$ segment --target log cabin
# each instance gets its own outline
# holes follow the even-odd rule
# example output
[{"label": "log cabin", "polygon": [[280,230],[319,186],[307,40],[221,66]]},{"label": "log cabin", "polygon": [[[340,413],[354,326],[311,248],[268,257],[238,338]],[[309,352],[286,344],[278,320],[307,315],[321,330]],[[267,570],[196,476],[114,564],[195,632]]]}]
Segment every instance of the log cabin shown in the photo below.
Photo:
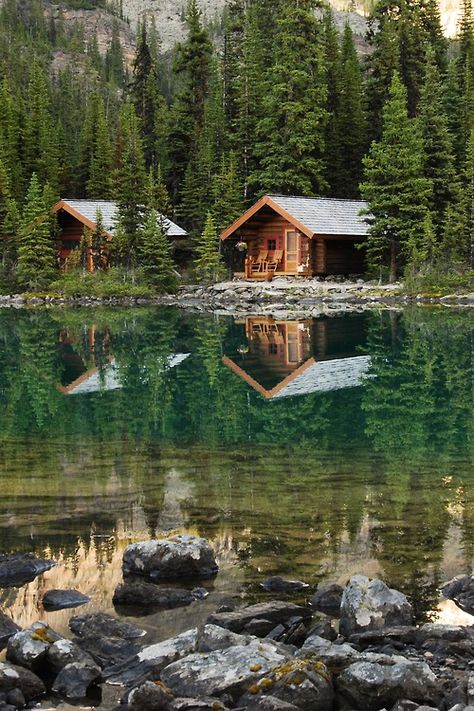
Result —
[{"label": "log cabin", "polygon": [[[360,213],[368,208],[365,201],[340,199],[266,195],[250,208],[220,235],[221,240],[229,240],[232,266],[235,277],[250,279],[270,279],[274,276],[314,276],[360,274],[365,272],[365,252],[358,247],[366,240],[368,226]],[[242,251],[239,259],[239,247]]]},{"label": "log cabin", "polygon": [[[57,215],[59,230],[59,258],[60,266],[64,267],[73,251],[79,247],[85,228],[94,232],[96,226],[97,212],[101,212],[104,225],[106,238],[112,241],[114,232],[117,213],[117,204],[111,201],[97,200],[69,199],[63,198],[52,207],[52,211]],[[189,244],[186,231],[167,218],[163,218],[166,233],[172,239],[174,252],[189,252]],[[93,271],[93,262],[90,248],[87,254],[87,271]],[[182,261],[182,254],[180,259],[175,260],[178,262]]]},{"label": "log cabin", "polygon": [[342,332],[336,319],[327,319],[288,321],[261,316],[246,317],[242,324],[245,328],[246,344],[239,347],[237,353],[223,356],[222,363],[267,400],[274,400],[313,393],[320,393],[360,386],[370,367],[370,356],[359,353],[365,338],[365,327],[363,318],[353,317]]}]

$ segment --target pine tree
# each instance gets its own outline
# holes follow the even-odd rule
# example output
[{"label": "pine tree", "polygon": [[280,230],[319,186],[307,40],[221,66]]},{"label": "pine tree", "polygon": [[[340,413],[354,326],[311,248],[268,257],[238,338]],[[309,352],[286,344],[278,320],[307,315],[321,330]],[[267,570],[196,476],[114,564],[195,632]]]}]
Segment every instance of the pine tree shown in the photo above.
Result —
[{"label": "pine tree", "polygon": [[324,158],[325,168],[325,175],[329,194],[339,195],[339,183],[341,176],[342,162],[343,158],[341,148],[338,119],[340,107],[342,84],[342,76],[341,55],[338,32],[334,21],[332,9],[328,7],[324,12],[323,21],[323,38],[325,73],[325,81],[327,89],[327,99],[326,103],[327,119],[325,134],[325,154]]},{"label": "pine tree", "polygon": [[117,20],[114,18],[112,26],[112,33],[110,46],[107,51],[105,62],[107,79],[118,86],[122,86],[125,77],[123,51],[120,38],[119,26]]},{"label": "pine tree", "polygon": [[314,195],[325,188],[323,158],[326,115],[326,93],[320,25],[314,14],[316,3],[312,0],[301,0],[296,4],[285,5],[278,20],[278,29],[275,44],[275,63],[267,75],[267,93],[263,100],[263,115],[257,125],[257,141],[255,152],[261,163],[251,179],[259,192],[275,191],[287,194]]},{"label": "pine tree", "polygon": [[31,178],[24,206],[18,239],[18,259],[17,276],[20,287],[24,289],[33,290],[46,287],[54,277],[56,270],[56,256],[54,244],[50,231],[49,206],[45,205],[43,196],[37,176],[33,174]]},{"label": "pine tree", "polygon": [[148,178],[146,192],[146,204],[147,210],[153,209],[160,215],[166,217],[170,217],[173,212],[171,201],[166,186],[163,179],[160,165],[159,164],[155,173],[151,167],[148,173]]},{"label": "pine tree", "polygon": [[236,165],[233,152],[227,158],[223,155],[219,170],[214,176],[212,186],[213,201],[212,210],[213,221],[218,235],[229,225],[242,214],[243,208],[242,187],[237,174]]},{"label": "pine tree", "polygon": [[93,270],[96,271],[101,271],[105,268],[107,261],[107,241],[102,211],[99,208],[96,213],[95,227],[91,234],[90,239],[91,254]]},{"label": "pine tree", "polygon": [[463,96],[459,78],[459,70],[457,62],[453,60],[449,63],[445,82],[443,84],[443,103],[444,113],[447,118],[449,130],[453,145],[453,149],[457,164],[460,164],[464,158],[465,150],[464,115],[464,111]]},{"label": "pine tree", "polygon": [[0,158],[0,260],[2,281],[6,279],[11,279],[13,275],[13,271],[17,255],[16,242],[19,225],[19,214],[17,205],[12,196],[10,176],[8,171],[4,163]]},{"label": "pine tree", "polygon": [[474,268],[474,130],[472,130],[467,144],[466,153],[466,159],[463,174],[463,182],[460,207],[462,218],[462,231],[458,238],[460,245],[458,251],[462,256],[464,263],[468,265],[471,269]]},{"label": "pine tree", "polygon": [[166,233],[164,223],[155,208],[147,211],[144,228],[141,234],[139,247],[140,263],[147,280],[159,293],[174,292],[177,286],[177,274],[172,255],[172,249],[170,241]]},{"label": "pine tree", "polygon": [[23,191],[24,189],[22,163],[20,155],[20,143],[21,139],[20,122],[20,112],[19,107],[14,100],[7,78],[4,78],[0,86],[0,148],[2,160],[7,171],[10,177],[10,189],[12,194],[17,200],[23,197]]},{"label": "pine tree", "polygon": [[390,280],[394,281],[400,268],[402,259],[409,263],[417,249],[420,237],[420,226],[425,224],[432,187],[429,180],[423,174],[425,162],[422,140],[416,120],[410,119],[407,110],[407,91],[396,73],[391,84],[389,98],[384,108],[381,140],[373,143],[368,155],[364,160],[364,181],[361,186],[362,195],[367,201],[370,212],[367,251],[369,263],[372,268],[380,268],[388,263]]},{"label": "pine tree", "polygon": [[198,242],[195,249],[196,257],[194,264],[194,269],[196,276],[199,281],[216,281],[221,277],[223,270],[223,264],[219,249],[219,241],[211,214],[209,211],[201,238]]},{"label": "pine tree", "polygon": [[103,100],[99,96],[96,108],[96,112],[93,138],[92,143],[92,150],[89,161],[88,179],[86,185],[86,196],[89,198],[106,200],[110,199],[112,192],[112,149]]}]

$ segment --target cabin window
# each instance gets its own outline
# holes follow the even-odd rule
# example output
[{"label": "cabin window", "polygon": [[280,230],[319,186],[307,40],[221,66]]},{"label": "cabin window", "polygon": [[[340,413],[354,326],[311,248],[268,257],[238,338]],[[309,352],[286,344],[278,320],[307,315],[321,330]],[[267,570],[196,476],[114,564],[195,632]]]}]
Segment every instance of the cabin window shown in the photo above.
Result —
[{"label": "cabin window", "polygon": [[80,241],[78,240],[61,240],[61,243],[62,249],[67,250],[72,250],[77,249],[80,245]]},{"label": "cabin window", "polygon": [[276,239],[271,238],[273,239],[267,239],[267,248],[269,251],[273,251],[276,250]]},{"label": "cabin window", "polygon": [[269,346],[269,354],[272,355],[277,355],[278,353],[278,348],[277,344],[273,343],[270,343]]}]

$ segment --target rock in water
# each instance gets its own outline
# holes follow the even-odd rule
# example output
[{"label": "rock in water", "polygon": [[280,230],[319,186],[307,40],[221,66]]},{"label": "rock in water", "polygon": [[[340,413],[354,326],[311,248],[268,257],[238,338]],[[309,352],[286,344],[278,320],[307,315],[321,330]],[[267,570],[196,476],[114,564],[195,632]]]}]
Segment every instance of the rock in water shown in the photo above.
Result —
[{"label": "rock in water", "polygon": [[370,580],[365,576],[357,575],[351,578],[343,593],[341,604],[340,632],[343,636],[347,637],[356,632],[380,628],[390,625],[411,625],[413,618],[413,610],[411,605],[404,594],[396,590],[388,588],[384,582],[378,579]]},{"label": "rock in water", "polygon": [[20,666],[30,669],[34,669],[42,663],[46,657],[49,647],[62,637],[45,623],[36,621],[33,625],[18,632],[9,639],[8,643],[6,656],[9,661]]},{"label": "rock in water", "polygon": [[78,591],[74,590],[66,590],[52,589],[45,593],[42,600],[43,606],[46,610],[52,611],[77,607],[85,604],[92,599],[88,596],[84,595]]},{"label": "rock in water", "polygon": [[344,590],[340,585],[333,583],[332,584],[322,585],[318,585],[316,592],[311,599],[311,603],[314,609],[324,613],[329,616],[338,618],[340,615],[340,610],[342,598]]},{"label": "rock in water", "polygon": [[215,613],[208,618],[208,623],[217,625],[238,633],[246,630],[246,626],[254,620],[265,621],[274,625],[284,623],[290,619],[299,617],[305,620],[311,619],[311,610],[306,607],[283,601],[273,601],[266,603],[260,603],[239,609],[235,611]]},{"label": "rock in water", "polygon": [[27,702],[42,696],[46,691],[45,686],[41,679],[32,672],[19,666],[4,662],[0,662],[0,692],[7,692],[14,689],[20,689],[24,696]]},{"label": "rock in water", "polygon": [[25,584],[32,581],[40,574],[52,568],[56,564],[53,560],[37,558],[34,554],[30,553],[26,554],[20,553],[12,554],[0,554],[0,587],[20,587]]},{"label": "rock in water", "polygon": [[80,699],[85,697],[90,686],[100,678],[100,668],[94,665],[75,662],[67,665],[59,672],[52,686],[52,690],[60,695],[70,699]]},{"label": "rock in water", "polygon": [[182,534],[167,539],[151,540],[129,545],[126,549],[123,556],[123,570],[125,574],[138,574],[155,579],[198,578],[203,579],[213,577],[218,571],[218,567],[213,550],[205,539],[187,534]]},{"label": "rock in water", "polygon": [[96,613],[94,614],[76,616],[70,619],[69,626],[72,632],[80,637],[111,637],[125,639],[135,639],[143,636],[147,633],[142,629],[138,628],[131,624],[120,620],[112,616],[105,613]]},{"label": "rock in water", "polygon": [[286,580],[279,576],[272,576],[260,584],[266,591],[273,592],[293,592],[306,589],[310,586],[306,583],[298,580]]},{"label": "rock in water", "polygon": [[463,576],[457,576],[442,586],[441,591],[445,598],[453,600],[459,608],[468,613],[474,615],[474,576],[465,575]]},{"label": "rock in water", "polygon": [[133,581],[125,580],[124,583],[118,585],[114,592],[113,601],[114,605],[123,605],[165,608],[173,608],[188,605],[199,599],[203,599],[208,595],[207,591],[202,588],[197,588],[190,590],[175,588],[164,588],[155,584],[141,580]]},{"label": "rock in water", "polygon": [[6,645],[10,637],[11,637],[17,632],[21,629],[13,620],[4,613],[0,612],[0,650],[2,650]]}]

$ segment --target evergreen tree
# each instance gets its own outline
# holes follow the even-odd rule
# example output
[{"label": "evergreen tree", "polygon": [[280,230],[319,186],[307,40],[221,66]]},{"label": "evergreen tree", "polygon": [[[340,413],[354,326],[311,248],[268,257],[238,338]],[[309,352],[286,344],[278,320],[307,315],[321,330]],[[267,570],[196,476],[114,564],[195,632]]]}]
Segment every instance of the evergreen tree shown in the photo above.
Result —
[{"label": "evergreen tree", "polygon": [[102,211],[99,208],[96,213],[95,227],[91,234],[90,239],[91,256],[93,269],[95,271],[101,271],[106,267],[107,261],[107,241]]},{"label": "evergreen tree", "polygon": [[258,121],[255,153],[261,164],[251,178],[258,192],[275,191],[287,194],[314,195],[325,188],[323,158],[326,115],[326,93],[320,25],[315,16],[315,0],[301,0],[296,4],[285,4],[278,20],[278,28],[275,43],[275,62],[267,76],[267,92],[263,100],[263,117]]},{"label": "evergreen tree", "polygon": [[170,217],[173,211],[168,191],[163,179],[160,165],[157,166],[156,175],[151,167],[149,170],[147,186],[146,205],[148,210],[153,209],[160,215],[166,217]]},{"label": "evergreen tree", "polygon": [[325,73],[325,81],[327,89],[327,100],[326,104],[327,118],[325,133],[325,175],[329,193],[338,195],[343,158],[341,148],[339,129],[339,116],[342,86],[342,78],[341,53],[338,32],[334,21],[332,9],[328,7],[324,12],[323,21],[323,38]]},{"label": "evergreen tree", "polygon": [[170,241],[166,233],[164,223],[156,209],[147,210],[144,227],[141,235],[139,249],[141,267],[148,282],[160,293],[172,292],[176,290],[177,284],[177,275],[172,255],[172,249]]},{"label": "evergreen tree", "polygon": [[31,178],[24,206],[18,238],[18,261],[17,276],[20,287],[26,290],[35,290],[46,287],[54,277],[56,269],[56,256],[54,243],[50,231],[49,207],[45,203],[37,176],[33,174]]},{"label": "evergreen tree", "polygon": [[194,268],[196,276],[200,281],[216,281],[220,278],[223,271],[223,264],[219,249],[219,241],[211,214],[209,211],[201,238],[198,242],[195,249],[196,257],[194,264]]},{"label": "evergreen tree", "polygon": [[0,86],[0,150],[4,168],[8,171],[10,183],[10,190],[12,194],[17,200],[23,197],[23,174],[20,150],[21,133],[20,128],[20,108],[14,100],[7,78],[4,78]]},{"label": "evergreen tree", "polygon": [[447,117],[448,127],[452,142],[455,158],[458,165],[463,161],[465,152],[464,113],[464,107],[463,96],[459,78],[458,64],[453,59],[448,66],[446,79],[443,85],[443,105],[444,113]]},{"label": "evergreen tree", "polygon": [[86,195],[88,198],[105,200],[110,199],[112,192],[112,149],[103,100],[99,96],[96,108],[95,123],[93,132],[92,149],[89,159],[88,179],[86,185]]},{"label": "evergreen tree", "polygon": [[13,272],[17,256],[16,243],[19,224],[19,215],[17,205],[12,196],[11,183],[8,170],[0,158],[0,263],[1,267],[0,272],[0,281],[11,280],[13,276]]},{"label": "evergreen tree", "polygon": [[362,195],[367,201],[371,217],[366,219],[369,223],[369,233],[366,246],[370,267],[379,269],[388,263],[390,280],[394,281],[400,268],[402,259],[409,262],[418,250],[419,241],[425,239],[420,227],[425,224],[432,187],[430,181],[423,174],[425,162],[422,139],[416,120],[410,119],[407,110],[407,91],[396,73],[391,85],[389,98],[384,108],[381,140],[373,143],[368,155],[364,160],[364,181],[361,186]]},{"label": "evergreen tree", "polygon": [[125,78],[123,51],[120,39],[120,35],[118,21],[114,18],[112,26],[112,33],[110,46],[107,51],[105,60],[106,74],[108,80],[114,83],[118,86],[122,86]]},{"label": "evergreen tree", "polygon": [[233,152],[227,158],[223,155],[219,170],[214,176],[212,186],[213,201],[212,210],[213,221],[218,235],[229,225],[242,214],[243,209],[242,188],[240,181],[237,174],[236,165]]}]

